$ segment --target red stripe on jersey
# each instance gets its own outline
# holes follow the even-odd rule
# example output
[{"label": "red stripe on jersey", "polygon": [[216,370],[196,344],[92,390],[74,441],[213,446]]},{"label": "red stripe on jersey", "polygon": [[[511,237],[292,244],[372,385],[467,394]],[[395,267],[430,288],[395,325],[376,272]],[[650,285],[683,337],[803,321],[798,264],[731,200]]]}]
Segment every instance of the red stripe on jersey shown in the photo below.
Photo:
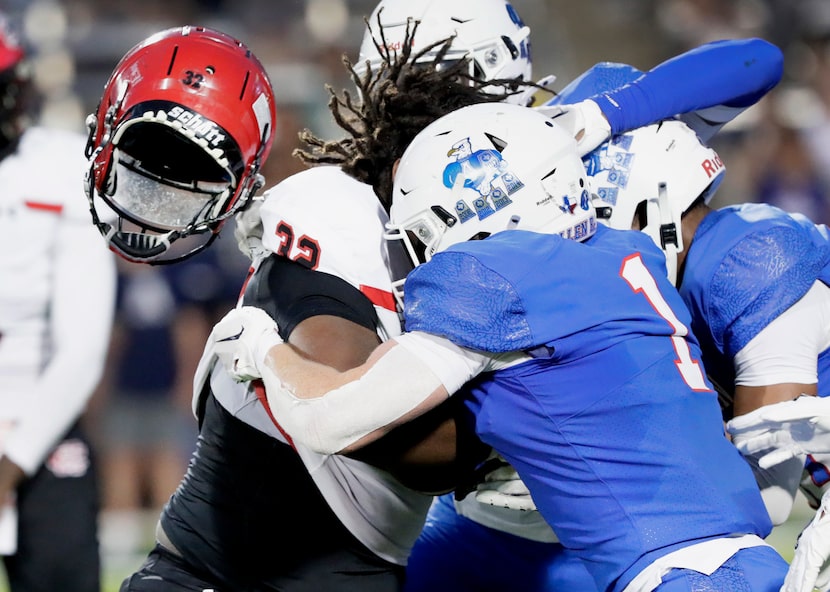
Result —
[{"label": "red stripe on jersey", "polygon": [[257,379],[251,382],[255,393],[258,399],[263,406],[272,422],[283,436],[291,447],[296,450],[293,440],[284,430],[273,415],[267,400],[266,394],[263,381],[261,379]]},{"label": "red stripe on jersey", "polygon": [[58,214],[62,212],[63,208],[63,204],[52,204],[40,202],[28,201],[24,201],[26,207],[37,210],[44,211],[52,212]]},{"label": "red stripe on jersey", "polygon": [[364,285],[360,285],[360,290],[373,304],[397,313],[396,302],[392,292],[383,290],[369,286]]},{"label": "red stripe on jersey", "polygon": [[247,274],[244,280],[238,296],[238,301],[242,302],[241,301],[243,297],[248,284],[252,277],[255,271],[255,269],[252,265],[248,270]]}]

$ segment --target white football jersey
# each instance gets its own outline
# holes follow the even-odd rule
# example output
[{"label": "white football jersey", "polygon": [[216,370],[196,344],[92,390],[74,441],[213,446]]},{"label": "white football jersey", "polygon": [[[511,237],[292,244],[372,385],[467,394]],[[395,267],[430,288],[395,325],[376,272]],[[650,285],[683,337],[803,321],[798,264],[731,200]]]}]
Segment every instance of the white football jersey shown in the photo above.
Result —
[{"label": "white football jersey", "polygon": [[342,172],[338,167],[327,166],[313,168],[287,178],[267,192],[261,211],[264,229],[263,246],[273,252],[282,254],[293,260],[303,260],[313,269],[339,277],[357,288],[375,305],[384,339],[401,334],[401,325],[391,286],[390,269],[399,269],[408,264],[404,250],[390,250],[391,243],[383,238],[388,217],[370,186],[359,182]]},{"label": "white football jersey", "polygon": [[101,377],[108,346],[115,299],[115,266],[113,257],[91,220],[82,182],[87,165],[84,155],[85,137],[68,131],[33,128],[24,133],[17,150],[0,162],[0,349],[0,421],[15,426],[1,449],[29,474],[42,463],[46,454],[78,417]]},{"label": "white football jersey", "polygon": [[[349,177],[337,167],[316,167],[289,177],[268,191],[261,211],[264,229],[263,245],[271,251],[293,260],[302,260],[307,267],[339,277],[361,291],[374,305],[380,322],[379,333],[383,340],[401,333],[400,318],[396,309],[389,269],[398,263],[390,255],[387,241],[383,237],[387,218],[371,187]],[[327,502],[351,533],[378,556],[397,564],[405,564],[412,546],[420,532],[432,497],[406,488],[386,472],[365,463],[340,455],[320,455],[298,445],[297,451]],[[216,399],[235,417],[283,442],[287,441],[269,418],[253,392],[244,384],[235,383],[220,365],[216,365],[211,375],[211,388]]]}]

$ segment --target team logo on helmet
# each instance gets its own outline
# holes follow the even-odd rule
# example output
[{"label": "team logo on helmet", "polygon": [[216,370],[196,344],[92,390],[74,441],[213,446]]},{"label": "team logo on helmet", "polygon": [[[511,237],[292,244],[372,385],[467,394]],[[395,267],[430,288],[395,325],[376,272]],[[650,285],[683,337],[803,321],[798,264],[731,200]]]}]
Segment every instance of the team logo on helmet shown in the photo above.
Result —
[{"label": "team logo on helmet", "polygon": [[508,163],[497,150],[487,149],[473,151],[469,137],[453,144],[446,156],[455,158],[443,170],[443,182],[446,187],[453,188],[459,184],[478,193],[478,197],[472,199],[471,204],[464,200],[457,200],[456,205],[456,213],[462,223],[475,217],[482,220],[511,204],[510,196],[524,186],[521,180],[511,172]]},{"label": "team logo on helmet", "polygon": [[[616,137],[585,157],[583,161],[589,176],[597,180],[602,179],[601,183],[594,187],[594,191],[601,200],[611,205],[616,205],[617,199],[620,189],[624,189],[628,186],[632,167],[635,160],[635,153],[630,151],[633,139],[630,134],[625,134]],[[600,174],[605,173],[604,178]]]}]

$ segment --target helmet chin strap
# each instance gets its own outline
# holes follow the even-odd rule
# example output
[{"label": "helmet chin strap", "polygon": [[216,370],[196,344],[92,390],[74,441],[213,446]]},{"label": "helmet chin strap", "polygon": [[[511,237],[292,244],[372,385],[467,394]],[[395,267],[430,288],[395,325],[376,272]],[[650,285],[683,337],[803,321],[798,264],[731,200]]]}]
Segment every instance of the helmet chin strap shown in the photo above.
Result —
[{"label": "helmet chin strap", "polygon": [[669,280],[674,284],[676,283],[678,254],[683,250],[682,233],[679,220],[675,220],[668,196],[667,186],[666,182],[659,182],[658,187],[658,195],[657,200],[659,216],[660,216],[658,232],[661,247],[666,255],[667,268]]}]

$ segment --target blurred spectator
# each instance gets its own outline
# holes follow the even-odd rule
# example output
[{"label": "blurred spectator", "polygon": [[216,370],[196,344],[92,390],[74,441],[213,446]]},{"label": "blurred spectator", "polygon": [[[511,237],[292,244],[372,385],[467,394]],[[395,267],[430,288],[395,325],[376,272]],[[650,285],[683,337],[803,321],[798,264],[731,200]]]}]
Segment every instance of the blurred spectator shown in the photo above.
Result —
[{"label": "blurred spectator", "polygon": [[[122,543],[121,548],[127,552],[141,545],[146,537],[142,511],[153,517],[174,489],[185,467],[188,450],[183,450],[179,435],[193,435],[186,414],[186,393],[178,393],[174,324],[177,317],[177,304],[170,284],[162,269],[123,263],[119,260],[119,294],[115,327],[105,381],[102,386],[101,415],[97,418],[100,436],[98,443],[102,467],[104,500],[103,509],[107,514],[107,524],[112,525]],[[105,536],[103,543],[112,547],[110,537]]]},{"label": "blurred spectator", "polygon": [[801,213],[817,223],[830,223],[830,177],[823,175],[821,158],[827,149],[818,149],[818,143],[822,140],[815,135],[820,125],[829,125],[826,114],[813,90],[802,88],[783,87],[775,90],[770,96],[762,116],[746,138],[745,149],[753,156],[747,160],[752,164],[749,172],[751,180],[750,200],[760,202],[769,203],[789,212]]},{"label": "blurred spectator", "polygon": [[761,0],[733,0],[726,2],[722,0],[670,0],[657,3],[656,13],[658,22],[671,41],[679,46],[674,49],[678,52],[709,42],[723,39],[762,36],[769,21],[769,11]]},{"label": "blurred spectator", "polygon": [[[206,339],[214,323],[236,303],[236,290],[244,278],[247,261],[236,249],[236,243],[225,245],[220,240],[212,250],[200,254],[176,266],[147,266],[118,260],[119,276],[116,324],[103,388],[99,389],[98,419],[100,430],[99,450],[102,463],[105,523],[103,543],[108,550],[127,559],[135,553],[146,551],[154,540],[154,530],[158,515],[184,474],[196,435],[196,425],[191,411],[192,379]],[[233,247],[233,252],[226,252],[225,246]]]},{"label": "blurred spectator", "polygon": [[101,236],[89,222],[88,206],[83,190],[85,136],[31,125],[35,96],[24,51],[0,22],[0,250],[0,493],[0,549],[12,592],[59,590],[74,592],[98,592],[100,588],[100,565],[97,524],[99,497],[94,458],[79,420],[102,374],[110,333],[115,295],[115,264]]}]

